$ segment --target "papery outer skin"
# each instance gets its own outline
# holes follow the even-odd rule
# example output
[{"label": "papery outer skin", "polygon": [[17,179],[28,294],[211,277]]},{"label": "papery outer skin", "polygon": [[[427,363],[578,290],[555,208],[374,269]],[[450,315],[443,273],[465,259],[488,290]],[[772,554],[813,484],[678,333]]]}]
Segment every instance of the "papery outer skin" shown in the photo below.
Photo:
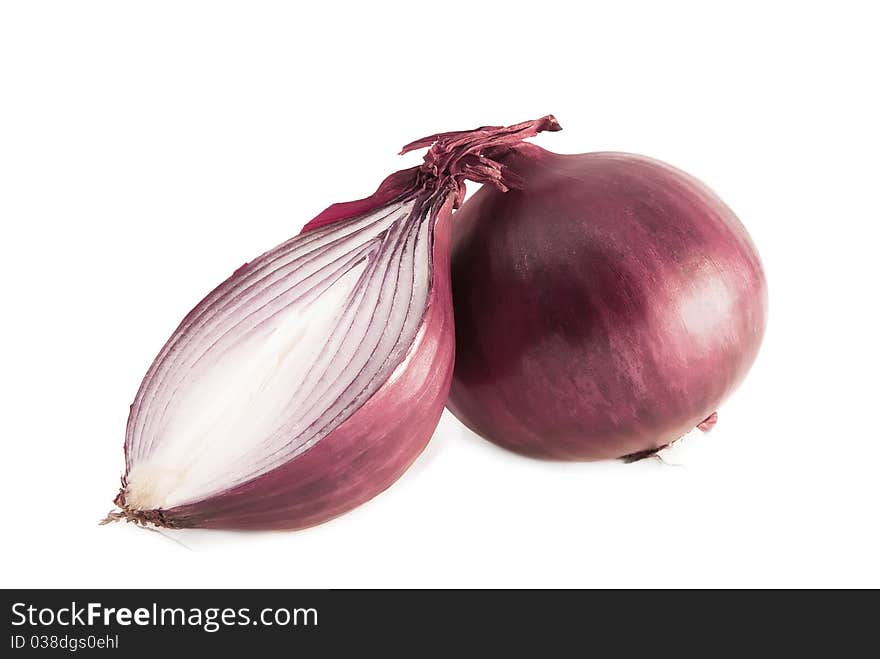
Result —
[{"label": "papery outer skin", "polygon": [[241,486],[198,502],[163,511],[163,522],[170,526],[251,530],[295,530],[319,524],[350,510],[379,494],[397,480],[423,450],[437,425],[448,394],[454,359],[454,332],[449,275],[449,256],[451,199],[443,205],[435,224],[433,253],[434,265],[433,283],[425,316],[414,343],[392,377],[354,414],[301,456]]},{"label": "papery outer skin", "polygon": [[591,460],[621,457],[665,446],[707,419],[742,380],[758,353],[766,322],[767,290],[759,255],[739,220],[706,186],[685,173],[657,161],[629,154],[595,153],[563,157],[525,143],[500,160],[525,181],[523,190],[504,194],[485,186],[456,213],[453,228],[452,272],[458,354],[448,407],[466,426],[495,443],[523,454],[552,459]]},{"label": "papery outer skin", "polygon": [[374,194],[368,197],[358,200],[333,204],[306,224],[299,233],[305,233],[341,220],[366,214],[373,210],[390,203],[395,199],[413,191],[418,184],[418,166],[390,174],[382,183]]}]

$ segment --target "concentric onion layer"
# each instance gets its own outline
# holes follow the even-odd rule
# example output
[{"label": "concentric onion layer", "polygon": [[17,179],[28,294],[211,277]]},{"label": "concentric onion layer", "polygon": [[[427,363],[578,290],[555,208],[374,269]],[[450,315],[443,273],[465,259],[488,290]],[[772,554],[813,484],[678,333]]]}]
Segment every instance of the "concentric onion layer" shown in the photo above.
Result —
[{"label": "concentric onion layer", "polygon": [[300,234],[238,269],[188,314],[161,351],[145,377],[131,409],[126,437],[125,507],[130,510],[163,510],[203,500],[246,483],[296,458],[313,447],[360,408],[391,376],[417,335],[428,304],[432,275],[432,228],[443,196],[402,196],[374,210]]}]

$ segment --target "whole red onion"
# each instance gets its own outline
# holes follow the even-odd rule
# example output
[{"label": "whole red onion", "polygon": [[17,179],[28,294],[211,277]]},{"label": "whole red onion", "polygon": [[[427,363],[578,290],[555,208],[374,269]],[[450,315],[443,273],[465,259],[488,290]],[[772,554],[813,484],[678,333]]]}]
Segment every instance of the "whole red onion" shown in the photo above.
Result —
[{"label": "whole red onion", "polygon": [[620,153],[554,154],[531,144],[520,144],[492,156],[522,178],[520,188],[505,193],[486,185],[456,213],[453,223],[452,281],[456,329],[456,363],[448,408],[471,429],[499,445],[533,456],[579,460],[648,456],[700,424],[705,429],[715,423],[715,410],[742,380],[756,357],[765,328],[767,301],[766,284],[759,257],[744,227],[729,208],[703,184],[682,171],[647,157]]}]

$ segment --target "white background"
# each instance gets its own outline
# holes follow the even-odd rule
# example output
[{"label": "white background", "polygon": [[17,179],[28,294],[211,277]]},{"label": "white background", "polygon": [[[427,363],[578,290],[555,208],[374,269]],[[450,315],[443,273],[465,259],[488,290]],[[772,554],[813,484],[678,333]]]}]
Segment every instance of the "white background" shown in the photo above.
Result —
[{"label": "white background", "polygon": [[[880,432],[877,428],[880,185],[877,22],[865,3],[649,3],[455,2],[434,3],[108,2],[5,2],[0,10],[0,221],[2,225],[2,413],[0,423],[3,532],[0,586],[94,586],[326,587],[403,586],[880,586]],[[384,175],[419,161],[420,154],[397,158],[398,147],[427,133],[526,120],[552,111],[565,129],[534,140],[555,151],[627,150],[665,159],[707,181],[740,215],[762,253],[770,288],[770,322],[762,353],[742,388],[720,411],[720,423],[710,435],[692,434],[666,455],[667,462],[559,464],[520,458],[484,442],[446,415],[426,452],[395,486],[366,505],[323,526],[296,533],[176,532],[175,541],[128,525],[98,526],[118,488],[127,408],[152,357],[187,310],[236,266],[288,237],[328,204],[369,195]]]}]

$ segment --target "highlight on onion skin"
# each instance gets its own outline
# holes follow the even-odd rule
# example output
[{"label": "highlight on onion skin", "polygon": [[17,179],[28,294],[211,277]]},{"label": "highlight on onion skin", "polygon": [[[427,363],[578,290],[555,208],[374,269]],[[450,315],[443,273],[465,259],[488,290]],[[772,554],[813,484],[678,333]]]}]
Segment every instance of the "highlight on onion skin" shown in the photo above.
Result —
[{"label": "highlight on onion skin", "polygon": [[716,410],[745,377],[758,352],[766,324],[767,288],[758,254],[742,223],[710,189],[688,174],[651,158],[623,153],[554,154],[531,144],[521,144],[496,157],[521,178],[521,188],[502,194],[485,185],[456,213],[453,225],[452,278],[456,328],[456,360],[448,407],[461,421],[484,438],[519,453],[542,458],[576,460],[648,457],[697,426],[707,431],[717,420]]},{"label": "highlight on onion skin", "polygon": [[199,303],[181,322],[150,367],[131,406],[125,441],[125,471],[115,510],[105,518],[171,528],[298,529],[322,523],[367,501],[394,483],[423,450],[438,422],[447,398],[454,360],[454,333],[449,268],[451,215],[463,198],[465,178],[507,189],[509,172],[490,155],[543,130],[559,130],[552,116],[516,125],[437,134],[410,144],[404,151],[430,146],[423,165],[389,175],[372,197],[332,206],[306,225],[300,234],[242,266]]}]

